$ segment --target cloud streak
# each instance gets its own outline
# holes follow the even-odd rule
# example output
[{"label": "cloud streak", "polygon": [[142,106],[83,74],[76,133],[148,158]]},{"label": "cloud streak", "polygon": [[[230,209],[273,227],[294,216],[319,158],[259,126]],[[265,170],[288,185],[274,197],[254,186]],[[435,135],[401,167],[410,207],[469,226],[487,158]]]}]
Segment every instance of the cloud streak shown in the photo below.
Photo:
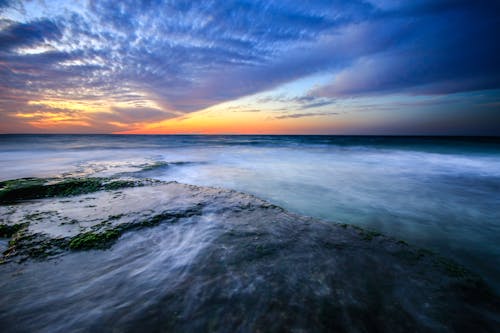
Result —
[{"label": "cloud streak", "polygon": [[309,117],[326,116],[338,115],[340,113],[332,112],[317,112],[315,113],[294,113],[282,115],[274,117],[276,119],[292,119]]}]

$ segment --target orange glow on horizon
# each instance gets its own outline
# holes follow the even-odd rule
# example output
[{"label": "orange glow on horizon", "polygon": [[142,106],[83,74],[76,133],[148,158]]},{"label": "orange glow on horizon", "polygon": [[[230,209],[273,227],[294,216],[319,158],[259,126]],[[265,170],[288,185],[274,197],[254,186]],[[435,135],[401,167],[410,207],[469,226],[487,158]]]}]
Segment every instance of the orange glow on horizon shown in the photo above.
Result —
[{"label": "orange glow on horizon", "polygon": [[309,117],[276,119],[276,115],[271,112],[236,112],[228,110],[214,109],[196,112],[179,117],[170,119],[164,121],[146,124],[131,130],[119,131],[113,133],[118,134],[310,134],[320,132],[330,132],[336,129],[341,129],[344,125],[344,121],[336,120],[328,116],[313,116]]},{"label": "orange glow on horizon", "polygon": [[[255,106],[243,101],[234,101],[221,104],[199,111],[188,113],[183,113],[179,116],[163,120],[147,120],[148,112],[144,113],[147,118],[141,119],[140,115],[143,109],[137,108],[138,115],[133,114],[134,107],[124,109],[124,117],[120,116],[121,109],[126,103],[114,103],[110,101],[59,99],[46,98],[27,102],[33,108],[11,115],[34,129],[62,133],[102,133],[125,134],[325,134],[340,133],[355,123],[359,123],[359,119],[331,111],[322,111],[310,112],[299,110],[281,111],[275,107],[262,105]],[[155,107],[148,110],[158,110],[164,112],[165,116],[180,113]],[[150,106],[157,106],[151,101]]]}]

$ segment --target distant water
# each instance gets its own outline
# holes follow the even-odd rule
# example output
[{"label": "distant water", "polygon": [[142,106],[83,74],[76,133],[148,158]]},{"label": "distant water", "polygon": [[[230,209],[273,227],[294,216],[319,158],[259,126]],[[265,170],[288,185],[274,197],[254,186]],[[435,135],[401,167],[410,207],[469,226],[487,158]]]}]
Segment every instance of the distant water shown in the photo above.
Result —
[{"label": "distant water", "polygon": [[[234,189],[256,195],[294,212],[324,219],[353,224],[380,231],[419,246],[430,248],[455,259],[483,276],[491,284],[500,290],[500,138],[373,137],[325,136],[126,136],[104,135],[1,135],[0,140],[0,180],[27,177],[106,175],[122,174]],[[139,171],[142,165],[163,161],[171,164],[161,164],[147,171]]]}]

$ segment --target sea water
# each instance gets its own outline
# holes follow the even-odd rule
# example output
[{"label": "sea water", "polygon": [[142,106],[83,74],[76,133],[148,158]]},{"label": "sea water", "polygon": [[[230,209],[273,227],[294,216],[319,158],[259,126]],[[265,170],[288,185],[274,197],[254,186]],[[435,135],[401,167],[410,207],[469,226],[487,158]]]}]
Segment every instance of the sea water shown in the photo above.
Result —
[{"label": "sea water", "polygon": [[[481,275],[498,290],[500,283],[500,139],[489,138],[412,137],[290,136],[132,136],[109,135],[1,135],[0,140],[0,180],[24,177],[103,176],[123,175],[169,180],[198,185],[228,188],[253,194],[293,212],[327,220],[352,224],[378,231],[420,247],[428,248],[455,260]],[[152,164],[157,166],[141,172],[141,167]]]}]

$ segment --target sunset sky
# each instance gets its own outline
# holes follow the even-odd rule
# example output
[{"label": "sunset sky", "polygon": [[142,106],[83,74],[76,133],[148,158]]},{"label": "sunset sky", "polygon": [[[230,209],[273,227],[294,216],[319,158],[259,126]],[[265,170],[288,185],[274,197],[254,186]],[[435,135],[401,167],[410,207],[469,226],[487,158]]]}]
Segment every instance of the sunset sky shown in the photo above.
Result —
[{"label": "sunset sky", "polygon": [[274,1],[5,1],[0,0],[0,133],[109,133],[306,134],[403,134],[500,135],[500,1],[458,0]]}]

